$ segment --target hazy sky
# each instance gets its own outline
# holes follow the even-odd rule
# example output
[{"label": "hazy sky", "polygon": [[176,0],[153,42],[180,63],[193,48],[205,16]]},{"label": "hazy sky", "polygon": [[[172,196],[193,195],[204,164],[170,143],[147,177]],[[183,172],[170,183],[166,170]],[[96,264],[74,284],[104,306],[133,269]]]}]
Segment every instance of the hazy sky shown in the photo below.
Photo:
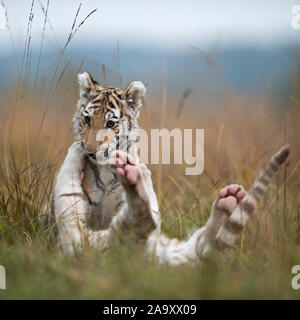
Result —
[{"label": "hazy sky", "polygon": [[[82,9],[78,20],[81,21],[92,9],[99,9],[83,26],[74,39],[73,44],[92,43],[99,45],[103,43],[115,42],[118,37],[122,44],[146,45],[181,49],[189,45],[202,46],[212,46],[217,40],[223,48],[233,45],[276,46],[299,41],[299,33],[291,28],[291,8],[300,1],[288,0],[188,0],[181,1],[169,0],[120,0],[116,1],[88,0],[51,0],[49,10],[49,20],[61,45],[63,44],[71,28],[78,5],[82,2]],[[23,44],[31,2],[31,0],[5,0],[11,27],[17,46]],[[40,7],[40,1],[46,6],[47,0],[35,0],[32,39],[33,44],[40,43],[44,15]],[[3,54],[10,45],[8,31],[0,29],[0,47]],[[48,24],[46,44],[50,45],[55,40]]]}]

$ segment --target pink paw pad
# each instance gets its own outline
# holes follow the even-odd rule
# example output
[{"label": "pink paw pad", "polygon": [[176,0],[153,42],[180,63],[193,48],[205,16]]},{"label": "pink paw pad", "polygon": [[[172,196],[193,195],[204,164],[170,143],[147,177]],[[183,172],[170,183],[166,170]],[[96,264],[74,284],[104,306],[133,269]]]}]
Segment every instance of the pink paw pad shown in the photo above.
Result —
[{"label": "pink paw pad", "polygon": [[116,164],[117,168],[116,169],[116,173],[125,178],[128,183],[132,186],[136,185],[140,177],[140,173],[139,169],[135,166],[135,162],[133,158],[129,155],[123,152],[119,151],[116,154]]},{"label": "pink paw pad", "polygon": [[245,191],[241,186],[235,184],[221,189],[219,193],[219,199],[217,203],[217,208],[228,211],[230,213],[232,213],[235,208],[236,208],[241,199],[245,196],[246,192]]}]

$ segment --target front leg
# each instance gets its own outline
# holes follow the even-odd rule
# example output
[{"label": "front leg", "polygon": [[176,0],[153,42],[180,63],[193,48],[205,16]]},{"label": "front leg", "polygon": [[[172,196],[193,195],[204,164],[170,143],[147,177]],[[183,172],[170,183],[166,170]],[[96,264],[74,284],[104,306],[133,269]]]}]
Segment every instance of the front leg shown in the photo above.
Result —
[{"label": "front leg", "polygon": [[83,169],[85,165],[85,157],[81,149],[79,142],[75,142],[69,149],[63,164],[58,174],[54,191],[54,208],[57,226],[62,247],[64,252],[68,254],[73,253],[76,249],[81,250],[85,247],[90,246],[94,247],[107,248],[111,235],[111,230],[95,231],[88,229],[86,222],[86,217],[90,210],[89,204],[84,196],[82,187]]},{"label": "front leg", "polygon": [[136,164],[133,158],[129,155],[119,150],[116,154],[116,173],[126,192],[127,208],[127,224],[130,229],[132,229],[138,240],[146,240],[151,233],[160,225],[160,216],[159,216],[157,200],[153,189],[150,172],[144,164]]},{"label": "front leg", "polygon": [[54,208],[56,220],[62,247],[65,253],[72,253],[75,247],[83,247],[83,222],[84,214],[86,209],[84,204],[83,191],[81,185],[81,174],[84,167],[84,156],[81,150],[80,143],[76,142],[71,145],[68,151],[67,155],[61,168],[57,176],[56,183],[54,190]]}]

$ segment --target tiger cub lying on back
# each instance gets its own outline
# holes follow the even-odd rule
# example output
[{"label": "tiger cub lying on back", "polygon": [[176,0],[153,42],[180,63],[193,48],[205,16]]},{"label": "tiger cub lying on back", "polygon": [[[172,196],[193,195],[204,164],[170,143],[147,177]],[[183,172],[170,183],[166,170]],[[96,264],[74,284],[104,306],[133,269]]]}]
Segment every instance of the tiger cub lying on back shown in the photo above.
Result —
[{"label": "tiger cub lying on back", "polygon": [[[211,214],[205,226],[196,230],[187,240],[170,239],[161,234],[161,220],[156,195],[153,188],[150,172],[144,164],[140,163],[136,150],[136,144],[139,138],[139,133],[137,120],[145,91],[144,85],[138,81],[133,81],[123,90],[111,87],[105,88],[95,82],[87,72],[78,75],[80,97],[74,119],[74,129],[79,138],[72,144],[58,174],[53,196],[54,209],[60,240],[64,252],[71,253],[89,246],[107,250],[114,239],[123,240],[129,238],[145,246],[148,253],[160,263],[178,264],[195,261],[202,257],[209,258],[222,252],[224,248],[233,246],[238,235],[245,226],[257,203],[264,193],[270,180],[278,170],[289,154],[289,147],[285,146],[272,158],[257,178],[249,192],[245,191],[242,186],[234,184],[221,189],[212,206]],[[111,133],[104,139],[97,139],[98,130]],[[115,165],[105,161],[113,157],[116,159]],[[127,132],[126,139],[120,139],[121,132]]]}]

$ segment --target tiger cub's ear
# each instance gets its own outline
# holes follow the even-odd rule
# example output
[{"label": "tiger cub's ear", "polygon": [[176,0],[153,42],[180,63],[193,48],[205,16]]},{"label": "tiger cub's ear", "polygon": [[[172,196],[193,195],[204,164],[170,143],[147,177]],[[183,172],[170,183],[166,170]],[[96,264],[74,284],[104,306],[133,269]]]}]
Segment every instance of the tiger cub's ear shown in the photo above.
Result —
[{"label": "tiger cub's ear", "polygon": [[101,87],[92,77],[88,72],[83,72],[85,73],[78,74],[78,80],[80,97],[82,101],[82,102],[86,101],[93,92],[94,91],[97,89],[101,88]]},{"label": "tiger cub's ear", "polygon": [[136,117],[138,116],[140,107],[142,106],[142,100],[145,94],[146,90],[146,89],[143,83],[139,81],[131,81],[127,86],[125,90],[125,94],[128,107],[131,113]]}]

